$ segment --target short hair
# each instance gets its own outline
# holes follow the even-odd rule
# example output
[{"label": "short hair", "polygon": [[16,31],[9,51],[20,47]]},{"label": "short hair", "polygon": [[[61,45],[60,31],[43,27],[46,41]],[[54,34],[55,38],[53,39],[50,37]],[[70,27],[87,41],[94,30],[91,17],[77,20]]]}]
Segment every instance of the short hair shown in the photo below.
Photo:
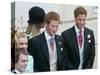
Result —
[{"label": "short hair", "polygon": [[79,14],[85,14],[87,17],[87,13],[86,9],[81,6],[77,7],[74,11],[74,15],[75,19]]},{"label": "short hair", "polygon": [[45,21],[48,25],[52,19],[53,20],[59,21],[60,24],[60,15],[58,13],[51,11],[50,13],[49,11],[45,17]]},{"label": "short hair", "polygon": [[28,54],[27,50],[26,50],[22,48],[15,48],[15,62],[16,64],[19,60],[19,58],[21,54],[28,55]]}]

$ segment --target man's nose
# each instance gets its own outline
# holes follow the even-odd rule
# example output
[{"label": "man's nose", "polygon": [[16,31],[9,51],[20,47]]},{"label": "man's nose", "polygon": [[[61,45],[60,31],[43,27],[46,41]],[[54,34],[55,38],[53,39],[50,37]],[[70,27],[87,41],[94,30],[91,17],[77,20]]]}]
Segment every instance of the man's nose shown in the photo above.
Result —
[{"label": "man's nose", "polygon": [[85,24],[84,23],[83,19],[81,22],[81,25]]}]

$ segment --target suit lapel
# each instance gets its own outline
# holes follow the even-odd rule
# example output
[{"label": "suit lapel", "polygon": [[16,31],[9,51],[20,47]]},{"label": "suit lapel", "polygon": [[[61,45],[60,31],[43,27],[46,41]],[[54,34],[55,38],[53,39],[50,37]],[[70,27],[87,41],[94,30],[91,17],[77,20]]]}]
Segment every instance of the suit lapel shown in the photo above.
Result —
[{"label": "suit lapel", "polygon": [[42,42],[42,44],[44,55],[49,62],[49,55],[47,43],[44,33],[42,33],[42,39],[41,37],[42,41],[41,44]]},{"label": "suit lapel", "polygon": [[86,53],[88,44],[87,41],[88,43],[87,35],[88,33],[85,27],[84,32],[84,56],[86,56],[87,51]]},{"label": "suit lapel", "polygon": [[75,28],[73,26],[72,30],[73,28],[71,35],[72,33],[72,37],[71,37],[73,41],[73,44],[75,52],[79,59],[80,55],[79,57],[79,49],[77,39],[77,35],[75,31]]},{"label": "suit lapel", "polygon": [[60,55],[61,44],[62,44],[61,40],[56,36],[55,37],[56,46],[57,50],[56,48],[57,52],[57,60]]}]

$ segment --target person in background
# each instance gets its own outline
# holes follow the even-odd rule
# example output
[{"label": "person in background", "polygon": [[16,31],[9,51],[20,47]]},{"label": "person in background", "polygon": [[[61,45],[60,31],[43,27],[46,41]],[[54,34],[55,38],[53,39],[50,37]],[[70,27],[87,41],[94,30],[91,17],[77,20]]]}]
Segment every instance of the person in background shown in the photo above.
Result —
[{"label": "person in background", "polygon": [[[13,49],[13,53],[15,50],[15,48],[22,48],[28,52],[27,48],[28,46],[28,39],[25,33],[23,32],[19,32],[18,30],[15,34],[15,35],[13,39],[14,39],[15,45]],[[28,64],[26,68],[26,71],[30,73],[33,73],[33,69],[34,71],[33,66],[34,66],[33,63],[34,65],[34,60],[32,56],[28,54]],[[14,52],[14,54],[15,54],[15,53]],[[13,58],[13,60],[14,60],[14,59]]]},{"label": "person in background", "polygon": [[29,38],[29,39],[41,33],[40,29],[41,31],[41,28],[44,28],[44,22],[45,12],[41,7],[35,6],[33,7],[29,10],[29,17],[27,31],[26,32]]},{"label": "person in background", "polygon": [[62,40],[60,36],[55,33],[57,32],[60,22],[60,17],[58,13],[51,11],[50,13],[49,11],[45,17],[45,24],[46,28],[44,32],[41,34],[37,36],[32,38],[32,39],[29,40],[28,44],[28,48],[29,52],[34,58],[34,71],[37,72],[53,71],[62,70],[64,69],[63,66],[64,68],[63,63],[63,59],[62,57],[63,53],[62,55],[63,51],[62,44]]},{"label": "person in background", "polygon": [[75,25],[67,30],[66,30],[61,34],[63,39],[64,47],[66,62],[66,68],[67,70],[80,69],[91,69],[93,65],[94,61],[95,53],[95,41],[93,31],[90,29],[85,27],[87,16],[87,12],[85,8],[81,6],[77,7],[74,11]]},{"label": "person in background", "polygon": [[28,63],[28,54],[26,50],[21,48],[16,48],[15,51],[15,69],[12,70],[12,72],[16,74],[25,73],[26,72],[26,68]]}]

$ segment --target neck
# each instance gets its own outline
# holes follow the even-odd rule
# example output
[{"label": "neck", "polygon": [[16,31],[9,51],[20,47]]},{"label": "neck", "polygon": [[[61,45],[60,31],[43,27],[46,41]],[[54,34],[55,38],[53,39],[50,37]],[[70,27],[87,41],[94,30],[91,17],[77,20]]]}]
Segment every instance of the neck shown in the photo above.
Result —
[{"label": "neck", "polygon": [[51,37],[52,37],[54,36],[50,34],[48,30],[46,30],[47,34]]},{"label": "neck", "polygon": [[39,33],[40,33],[40,29],[35,26],[32,27],[32,31],[31,31],[33,36]]}]

